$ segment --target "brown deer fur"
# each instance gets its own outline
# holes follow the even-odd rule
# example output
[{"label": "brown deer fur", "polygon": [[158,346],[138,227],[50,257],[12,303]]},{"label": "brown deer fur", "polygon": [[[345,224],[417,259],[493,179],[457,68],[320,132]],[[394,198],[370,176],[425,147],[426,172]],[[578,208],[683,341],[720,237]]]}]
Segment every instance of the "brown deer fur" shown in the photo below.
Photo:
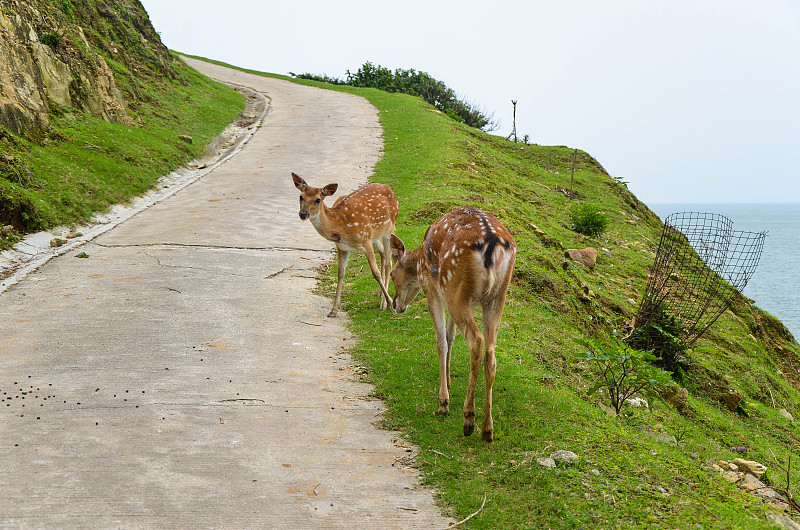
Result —
[{"label": "brown deer fur", "polygon": [[[395,264],[390,274],[396,288],[393,309],[402,314],[420,290],[424,291],[435,330],[440,373],[438,414],[449,414],[450,363],[452,347],[456,328],[460,329],[469,344],[470,356],[470,374],[463,414],[463,432],[466,437],[474,432],[475,418],[474,398],[479,369],[483,361],[486,387],[485,409],[482,427],[482,438],[487,441],[493,441],[492,388],[496,373],[495,346],[506,295],[513,272],[516,254],[516,245],[509,231],[493,216],[472,207],[462,207],[447,213],[429,227],[419,248],[407,252],[402,241],[393,234],[391,240],[392,254]],[[478,305],[483,311],[484,334],[476,325],[473,310]]]},{"label": "brown deer fur", "polygon": [[[340,197],[330,209],[324,202],[324,198],[333,195],[338,188],[337,184],[329,184],[322,188],[311,187],[298,174],[292,173],[292,177],[295,187],[301,192],[299,216],[302,220],[309,219],[319,234],[335,243],[337,249],[338,271],[336,294],[329,317],[335,316],[340,306],[343,281],[350,252],[357,250],[364,251],[373,276],[381,288],[381,309],[385,309],[391,301],[387,289],[391,267],[390,236],[394,230],[399,208],[398,200],[389,186],[375,183],[364,186],[346,196]],[[381,257],[381,268],[378,269],[373,248],[374,243]]]}]

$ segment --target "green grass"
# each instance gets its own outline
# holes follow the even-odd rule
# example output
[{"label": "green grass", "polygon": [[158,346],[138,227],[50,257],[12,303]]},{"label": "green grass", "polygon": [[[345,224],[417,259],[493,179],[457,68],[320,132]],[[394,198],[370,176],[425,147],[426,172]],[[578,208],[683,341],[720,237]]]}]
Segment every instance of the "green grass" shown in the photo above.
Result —
[{"label": "green grass", "polygon": [[[646,283],[661,228],[659,219],[586,153],[579,152],[574,185],[577,201],[567,198],[573,148],[515,144],[456,123],[416,98],[372,90],[304,83],[362,95],[378,108],[385,139],[385,151],[372,180],[392,185],[401,202],[397,232],[410,248],[417,247],[428,224],[456,205],[473,205],[494,213],[513,233],[520,251],[497,345],[498,368],[494,391],[495,443],[462,437],[461,415],[468,374],[467,348],[463,336],[455,339],[450,417],[436,416],[438,373],[432,325],[421,295],[403,316],[378,310],[378,288],[370,274],[358,272],[364,258],[353,254],[345,282],[343,308],[350,314],[352,331],[360,338],[352,353],[388,409],[382,423],[421,448],[416,461],[427,483],[440,493],[442,510],[459,520],[476,511],[486,496],[486,508],[463,526],[473,528],[768,528],[767,507],[706,469],[709,463],[739,456],[728,449],[732,446],[748,446],[748,457],[769,466],[768,481],[781,482],[772,454],[782,462],[797,451],[800,429],[777,413],[783,407],[798,416],[798,345],[780,323],[741,297],[689,354],[693,366],[684,382],[689,391],[689,409],[684,415],[659,402],[649,411],[636,410],[620,416],[608,416],[599,397],[588,398],[585,391],[595,382],[573,339],[608,336],[632,318]],[[569,212],[576,201],[594,204],[608,214],[610,223],[603,235],[590,239],[571,230]],[[564,248],[602,247],[595,270],[562,265]],[[579,464],[555,472],[539,467],[535,459],[561,448],[579,455]],[[719,389],[741,391],[746,397],[739,414],[728,412],[716,397]],[[335,268],[332,264],[319,289],[330,296],[335,288]],[[661,430],[678,438],[677,445],[658,441],[653,433]],[[484,394],[479,382],[476,403],[480,420]],[[594,297],[583,296],[585,286],[592,290]],[[792,483],[800,480],[793,470]]]},{"label": "green grass", "polygon": [[[229,87],[210,80],[181,63],[175,65],[177,78],[139,84],[139,99],[131,102],[129,113],[133,123],[129,125],[108,122],[66,109],[60,109],[51,117],[53,129],[45,143],[34,143],[5,134],[0,136],[3,154],[14,158],[14,168],[0,167],[0,204],[11,218],[1,220],[13,223],[17,229],[14,233],[0,232],[0,248],[6,248],[19,240],[23,233],[63,225],[73,225],[86,222],[95,214],[146,192],[158,179],[189,161],[202,155],[210,141],[235,119],[244,107],[244,97]],[[190,135],[194,141],[190,144],[179,139],[179,135]],[[125,81],[125,75],[117,75],[118,79]]]}]

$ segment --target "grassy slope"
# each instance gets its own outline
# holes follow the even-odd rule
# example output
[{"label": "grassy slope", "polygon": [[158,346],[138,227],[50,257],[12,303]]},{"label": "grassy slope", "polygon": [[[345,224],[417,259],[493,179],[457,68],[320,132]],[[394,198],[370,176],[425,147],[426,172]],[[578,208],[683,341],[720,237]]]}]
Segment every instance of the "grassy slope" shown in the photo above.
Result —
[{"label": "grassy slope", "polygon": [[[499,338],[495,397],[495,443],[461,437],[461,410],[468,374],[467,350],[463,337],[455,340],[451,417],[435,416],[438,377],[431,323],[421,297],[402,315],[378,311],[378,289],[369,274],[359,273],[364,258],[356,256],[348,271],[344,303],[360,341],[352,353],[389,407],[384,426],[400,431],[422,449],[416,461],[428,483],[440,492],[444,509],[459,519],[477,510],[486,495],[486,508],[465,527],[656,527],[753,528],[768,525],[763,504],[704,469],[706,462],[737,457],[727,448],[744,445],[750,449],[748,457],[771,466],[769,478],[779,481],[771,453],[782,462],[797,446],[799,430],[776,411],[784,407],[797,414],[798,391],[787,379],[798,359],[799,346],[778,322],[741,298],[691,353],[695,368],[688,378],[690,412],[684,416],[660,403],[650,412],[635,411],[624,417],[611,417],[584,391],[594,380],[586,366],[575,359],[579,351],[572,338],[605,335],[631,317],[645,282],[660,231],[661,222],[585,153],[580,153],[574,184],[582,199],[603,205],[614,219],[609,231],[598,240],[586,240],[567,228],[570,201],[557,189],[568,186],[572,150],[564,147],[520,146],[457,124],[415,98],[372,90],[325,86],[366,96],[379,110],[385,137],[385,152],[372,180],[390,184],[401,198],[398,232],[410,248],[418,245],[428,224],[455,205],[471,204],[494,212],[515,235],[520,252]],[[561,267],[563,248],[542,240],[533,230],[533,223],[565,248],[606,247],[612,256],[601,255],[595,271]],[[704,390],[714,383],[743,391],[749,416],[731,414]],[[558,449],[572,450],[580,456],[579,464],[558,473],[538,467],[535,459]],[[657,441],[650,433],[660,427],[680,440],[677,446]],[[332,269],[320,289],[332,295],[336,281]],[[583,285],[597,294],[591,301],[581,299]],[[480,422],[482,394],[476,397]]]},{"label": "grassy slope", "polygon": [[[244,107],[244,96],[230,88],[204,77],[181,62],[173,65],[177,74],[174,79],[137,81],[138,101],[130,101],[129,114],[136,125],[130,126],[111,123],[63,108],[52,117],[54,131],[44,144],[35,144],[22,139],[0,135],[0,149],[14,159],[14,178],[4,173],[0,179],[0,199],[7,197],[20,212],[27,230],[44,229],[59,225],[72,225],[86,221],[95,213],[144,193],[162,176],[202,154],[210,141],[235,119]],[[0,249],[9,247],[22,236],[21,230],[16,233],[0,232]],[[120,64],[114,64],[119,82],[136,78]],[[190,135],[193,139],[191,145],[179,139],[178,135]]]}]

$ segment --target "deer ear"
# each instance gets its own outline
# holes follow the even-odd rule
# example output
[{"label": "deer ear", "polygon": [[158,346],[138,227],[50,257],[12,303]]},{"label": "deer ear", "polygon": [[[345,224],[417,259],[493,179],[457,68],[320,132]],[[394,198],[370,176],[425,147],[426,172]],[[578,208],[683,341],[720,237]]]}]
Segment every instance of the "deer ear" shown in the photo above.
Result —
[{"label": "deer ear", "polygon": [[338,184],[334,183],[326,185],[323,189],[322,187],[322,195],[326,197],[331,196],[336,192],[338,188]]},{"label": "deer ear", "polygon": [[293,172],[291,174],[295,187],[302,191],[306,189],[307,187],[307,183],[298,175]]},{"label": "deer ear", "polygon": [[405,247],[403,242],[395,234],[391,234],[390,242],[392,254],[392,260],[396,263],[400,260],[405,253]]}]

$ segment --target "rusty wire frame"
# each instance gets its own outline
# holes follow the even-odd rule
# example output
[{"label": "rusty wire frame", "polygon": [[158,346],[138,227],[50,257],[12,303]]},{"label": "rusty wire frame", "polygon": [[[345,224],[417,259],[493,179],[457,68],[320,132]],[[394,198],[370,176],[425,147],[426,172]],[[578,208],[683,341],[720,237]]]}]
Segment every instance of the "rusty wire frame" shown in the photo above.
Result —
[{"label": "rusty wire frame", "polygon": [[682,327],[682,336],[678,337],[686,346],[693,344],[730,306],[736,294],[744,288],[757,268],[767,233],[734,231],[732,222],[721,214],[693,212],[672,213],[666,219],[648,284],[634,324],[638,328],[652,322],[663,309],[679,320]]}]

